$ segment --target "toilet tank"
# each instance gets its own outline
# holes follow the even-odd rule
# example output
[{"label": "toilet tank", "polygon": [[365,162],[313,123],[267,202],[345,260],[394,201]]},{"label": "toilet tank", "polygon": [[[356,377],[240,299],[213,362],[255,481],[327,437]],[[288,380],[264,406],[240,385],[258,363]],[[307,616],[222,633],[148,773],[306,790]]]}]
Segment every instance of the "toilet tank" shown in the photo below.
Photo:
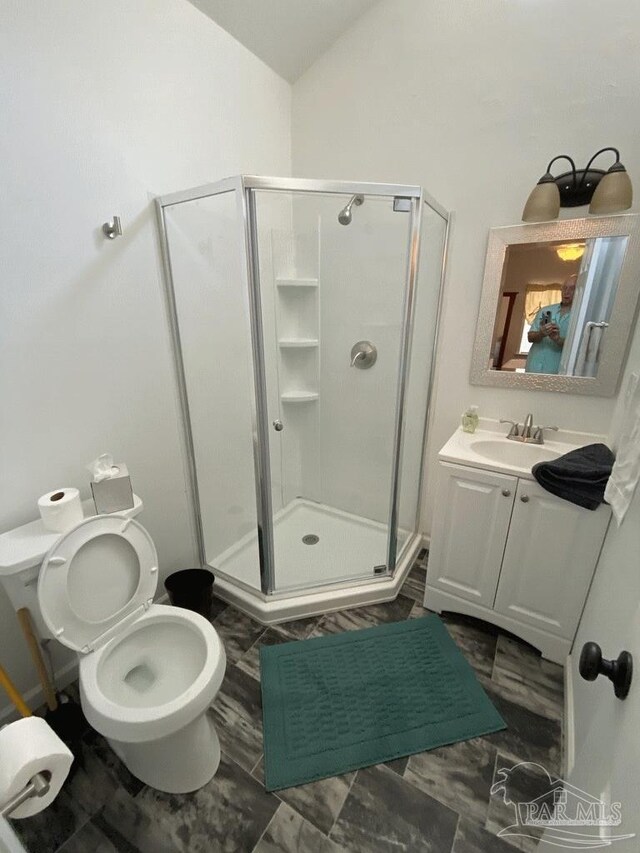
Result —
[{"label": "toilet tank", "polygon": [[[43,560],[48,551],[64,534],[47,531],[41,518],[0,535],[0,584],[5,590],[13,607],[16,611],[24,607],[28,608],[39,636],[45,638],[52,637],[41,615],[37,593],[38,577]],[[135,517],[143,510],[143,504],[140,498],[134,495],[134,507],[116,513],[130,517]],[[85,519],[95,515],[95,508],[92,498],[82,504]]]}]

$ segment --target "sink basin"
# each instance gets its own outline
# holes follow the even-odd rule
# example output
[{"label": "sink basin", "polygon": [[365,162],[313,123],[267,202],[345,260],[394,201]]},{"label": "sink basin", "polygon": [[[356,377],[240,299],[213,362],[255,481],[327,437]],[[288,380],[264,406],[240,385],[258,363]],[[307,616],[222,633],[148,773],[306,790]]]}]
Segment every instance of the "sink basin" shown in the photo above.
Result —
[{"label": "sink basin", "polygon": [[[534,480],[531,469],[536,463],[553,460],[580,447],[605,440],[602,436],[595,434],[572,432],[562,430],[542,445],[530,444],[509,440],[503,427],[496,422],[488,419],[480,419],[483,424],[474,434],[466,433],[459,427],[438,453],[438,459],[445,463],[472,467],[525,479]],[[485,429],[485,424],[494,427]]]},{"label": "sink basin", "polygon": [[470,449],[475,453],[493,463],[523,469],[530,469],[536,462],[548,461],[556,458],[561,454],[543,445],[538,445],[512,441],[505,439],[496,438],[494,439],[484,439],[472,440],[469,445]]}]

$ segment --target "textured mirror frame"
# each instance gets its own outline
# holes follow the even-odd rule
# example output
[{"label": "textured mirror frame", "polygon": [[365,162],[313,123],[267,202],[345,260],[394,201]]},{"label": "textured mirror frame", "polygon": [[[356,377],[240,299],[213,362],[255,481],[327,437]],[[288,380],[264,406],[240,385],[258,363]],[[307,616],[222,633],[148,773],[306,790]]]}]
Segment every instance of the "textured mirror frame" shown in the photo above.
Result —
[{"label": "textured mirror frame", "polygon": [[[490,229],[486,257],[483,284],[470,375],[470,384],[496,387],[548,391],[597,396],[611,396],[616,393],[621,378],[637,317],[640,288],[640,214],[624,214],[613,216],[563,220],[538,224],[525,224]],[[515,373],[489,369],[489,360],[507,246],[514,244],[554,242],[577,242],[595,238],[625,236],[629,238],[607,336],[607,345],[603,352],[597,377],[580,377],[564,375]]]}]

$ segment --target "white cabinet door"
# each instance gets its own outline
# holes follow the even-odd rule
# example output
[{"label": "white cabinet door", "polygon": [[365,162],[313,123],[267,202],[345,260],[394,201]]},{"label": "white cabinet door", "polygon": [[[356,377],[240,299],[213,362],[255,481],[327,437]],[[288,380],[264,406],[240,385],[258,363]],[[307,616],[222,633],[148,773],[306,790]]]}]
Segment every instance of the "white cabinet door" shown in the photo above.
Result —
[{"label": "white cabinet door", "polygon": [[517,491],[495,604],[496,611],[525,623],[568,639],[573,638],[595,568],[610,516],[610,508],[602,504],[596,511],[588,510],[556,497],[545,490],[534,481],[519,480]]},{"label": "white cabinet door", "polygon": [[440,463],[436,501],[429,557],[427,580],[428,585],[444,590],[461,598],[489,607],[493,605],[518,478],[462,466]]}]

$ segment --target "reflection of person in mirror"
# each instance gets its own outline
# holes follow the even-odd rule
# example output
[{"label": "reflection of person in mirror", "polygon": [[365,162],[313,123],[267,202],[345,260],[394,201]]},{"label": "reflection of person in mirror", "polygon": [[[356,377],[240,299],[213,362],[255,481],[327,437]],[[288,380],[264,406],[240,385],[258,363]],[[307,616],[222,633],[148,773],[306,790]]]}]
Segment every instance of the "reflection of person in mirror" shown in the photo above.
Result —
[{"label": "reflection of person in mirror", "polygon": [[528,354],[525,371],[529,373],[552,374],[558,374],[562,352],[569,325],[571,311],[577,279],[577,275],[571,275],[564,282],[561,289],[561,302],[546,306],[538,311],[528,333],[528,339],[532,345]]}]

